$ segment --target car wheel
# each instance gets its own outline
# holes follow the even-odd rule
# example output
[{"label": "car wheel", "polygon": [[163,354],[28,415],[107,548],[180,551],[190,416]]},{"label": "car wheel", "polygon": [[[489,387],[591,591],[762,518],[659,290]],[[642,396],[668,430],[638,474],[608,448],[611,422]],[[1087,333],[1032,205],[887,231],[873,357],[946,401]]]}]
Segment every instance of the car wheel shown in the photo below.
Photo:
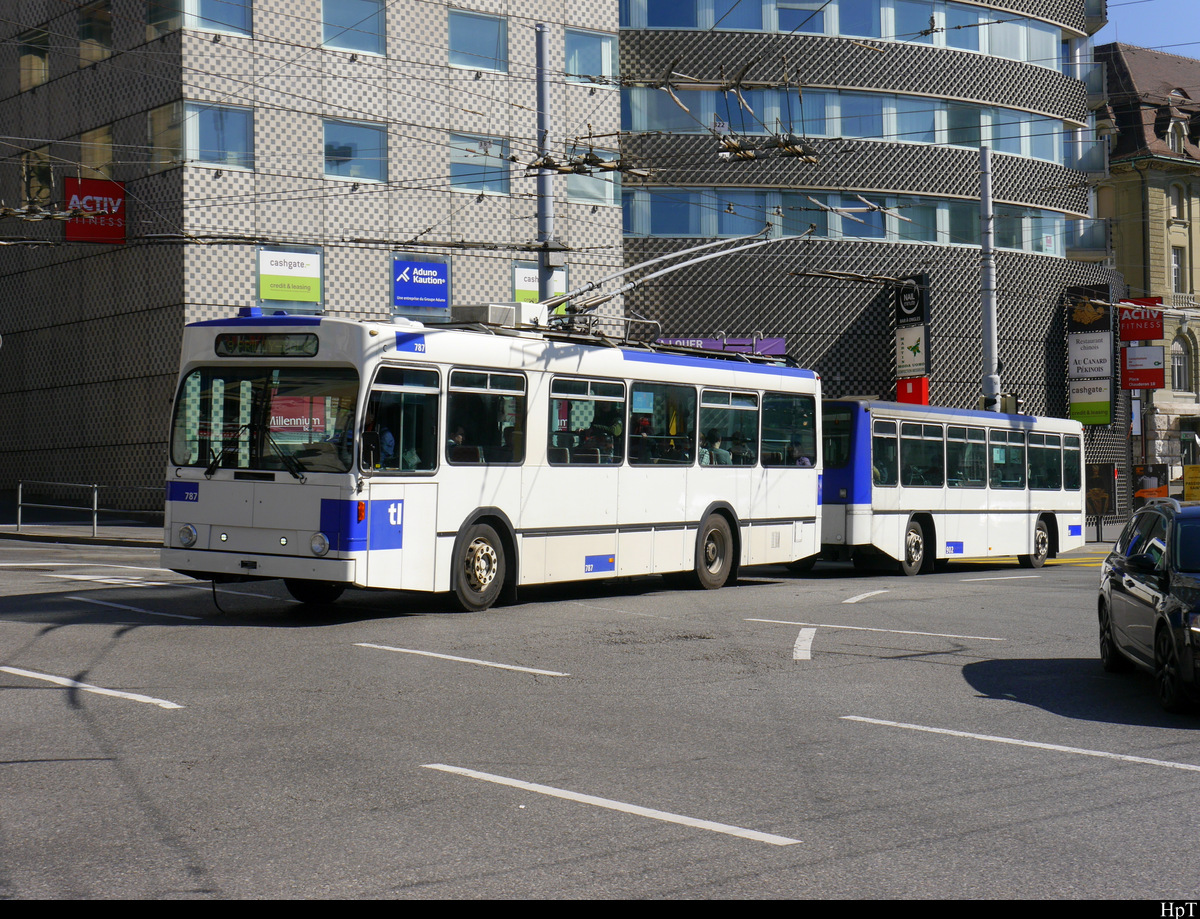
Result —
[{"label": "car wheel", "polygon": [[724,586],[732,570],[733,564],[733,544],[731,531],[728,521],[719,514],[712,514],[703,522],[695,563],[695,575],[700,587],[704,589],[718,589]]},{"label": "car wheel", "polygon": [[914,520],[909,522],[905,536],[903,550],[904,556],[899,564],[900,570],[904,575],[913,576],[921,573],[925,564],[926,552],[926,543],[924,530],[920,522]]},{"label": "car wheel", "polygon": [[474,612],[486,610],[495,603],[502,589],[506,572],[506,563],[503,546],[495,530],[486,524],[479,524],[470,528],[462,538],[461,546],[453,568],[453,592],[456,601],[463,611]]},{"label": "car wheel", "polygon": [[1019,566],[1026,568],[1038,569],[1043,566],[1049,554],[1050,544],[1048,528],[1045,522],[1039,519],[1036,525],[1034,535],[1033,554],[1018,556]]},{"label": "car wheel", "polygon": [[1179,666],[1177,652],[1167,627],[1161,627],[1155,637],[1155,660],[1154,677],[1156,693],[1161,707],[1168,712],[1179,713],[1187,708],[1187,701],[1179,675]]},{"label": "car wheel", "polygon": [[313,606],[325,606],[333,604],[345,590],[346,585],[341,583],[298,579],[284,579],[284,585],[290,595],[300,603]]},{"label": "car wheel", "polygon": [[1111,616],[1107,603],[1102,601],[1099,608],[1099,647],[1102,666],[1105,671],[1111,673],[1128,672],[1133,664],[1119,650],[1116,645],[1113,634]]}]

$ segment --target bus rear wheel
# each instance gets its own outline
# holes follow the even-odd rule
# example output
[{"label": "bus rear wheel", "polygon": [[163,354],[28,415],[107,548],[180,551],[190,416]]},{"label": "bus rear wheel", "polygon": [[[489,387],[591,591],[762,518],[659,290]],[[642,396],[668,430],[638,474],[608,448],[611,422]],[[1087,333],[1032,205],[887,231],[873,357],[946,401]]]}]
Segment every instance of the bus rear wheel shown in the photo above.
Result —
[{"label": "bus rear wheel", "polygon": [[464,611],[473,612],[486,610],[496,602],[503,587],[506,571],[506,564],[503,546],[496,531],[486,524],[477,524],[469,529],[463,537],[458,557],[454,560],[453,575],[453,593],[458,604]]},{"label": "bus rear wheel", "polygon": [[903,557],[900,562],[899,566],[902,573],[908,576],[914,576],[921,573],[925,563],[927,547],[924,530],[920,522],[916,520],[911,520],[905,534],[903,549]]},{"label": "bus rear wheel", "polygon": [[284,585],[290,595],[300,603],[313,606],[325,606],[333,604],[345,590],[345,585],[340,583],[298,579],[284,579]]},{"label": "bus rear wheel", "polygon": [[711,514],[704,520],[700,533],[695,564],[695,575],[700,587],[704,589],[718,589],[724,586],[728,579],[733,567],[733,544],[731,530],[728,522],[721,514]]},{"label": "bus rear wheel", "polygon": [[1048,527],[1044,521],[1039,519],[1035,527],[1033,549],[1033,553],[1028,555],[1018,555],[1018,561],[1020,566],[1024,568],[1040,569],[1049,555],[1050,543]]}]

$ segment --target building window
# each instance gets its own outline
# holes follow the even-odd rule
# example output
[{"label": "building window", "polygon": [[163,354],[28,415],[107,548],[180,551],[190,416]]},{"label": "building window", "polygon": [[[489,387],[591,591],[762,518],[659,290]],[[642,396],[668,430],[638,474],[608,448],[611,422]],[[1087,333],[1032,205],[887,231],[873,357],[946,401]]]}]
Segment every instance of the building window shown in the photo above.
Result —
[{"label": "building window", "polygon": [[1180,247],[1172,247],[1172,291],[1175,293],[1188,293],[1187,285],[1185,253],[1184,248]]},{"label": "building window", "polygon": [[839,16],[839,34],[852,36],[881,37],[881,0],[839,0],[838,6]]},{"label": "building window", "polygon": [[185,0],[147,0],[146,41],[152,41],[182,27],[182,6]]},{"label": "building window", "polygon": [[53,182],[49,144],[41,147],[26,151],[21,154],[22,184],[25,204],[34,204],[46,207],[51,201]]},{"label": "building window", "polygon": [[344,50],[382,55],[385,51],[385,17],[383,0],[323,0],[323,44],[328,47]]},{"label": "building window", "polygon": [[452,10],[448,12],[449,28],[449,61],[450,65],[483,71],[508,72],[507,21],[502,18]]},{"label": "building window", "polygon": [[324,124],[325,177],[382,182],[387,182],[387,131],[383,126],[368,124],[326,120]]},{"label": "building window", "polygon": [[878,94],[862,94],[842,93],[840,97],[841,117],[841,136],[879,139],[883,138],[883,96]]},{"label": "building window", "polygon": [[576,82],[591,82],[594,77],[611,78],[616,76],[615,42],[614,35],[566,29],[565,34],[565,67],[568,80]]},{"label": "building window", "polygon": [[711,0],[713,8],[713,23],[712,28],[720,30],[742,30],[763,31],[762,3],[740,0]]},{"label": "building window", "polygon": [[509,146],[507,141],[491,137],[456,134],[450,134],[450,183],[452,188],[462,191],[493,194],[509,194]]},{"label": "building window", "polygon": [[1183,335],[1179,335],[1174,340],[1171,347],[1171,372],[1172,390],[1176,392],[1192,392],[1192,361],[1190,344]]},{"label": "building window", "polygon": [[45,30],[37,29],[22,34],[19,38],[19,90],[24,91],[46,83],[49,78],[48,53],[48,34]]},{"label": "building window", "polygon": [[147,15],[146,40],[150,41],[184,26],[191,28],[247,35],[251,33],[251,20],[252,0],[147,0]]},{"label": "building window", "polygon": [[148,114],[148,128],[150,152],[149,171],[156,172],[178,165],[183,161],[183,124],[185,111],[183,101],[177,101],[151,110]]},{"label": "building window", "polygon": [[112,39],[112,13],[109,0],[100,0],[78,9],[79,66],[84,67],[106,59],[111,56],[113,48]]},{"label": "building window", "polygon": [[900,41],[933,44],[933,33],[931,29],[934,18],[934,0],[894,0],[894,37]]},{"label": "building window", "polygon": [[112,125],[106,125],[80,134],[80,148],[79,161],[83,167],[82,177],[87,178],[112,179],[113,151],[113,134]]},{"label": "building window", "polygon": [[1167,138],[1170,151],[1177,153],[1183,154],[1186,135],[1186,131],[1184,125],[1179,122],[1174,122],[1169,126]]},{"label": "building window", "polygon": [[981,144],[982,132],[982,114],[979,106],[955,104],[947,104],[947,142],[952,145],[978,148]]},{"label": "building window", "polygon": [[251,109],[198,103],[187,103],[186,110],[187,161],[203,163],[238,169],[253,169],[253,114]]},{"label": "building window", "polygon": [[1178,185],[1172,185],[1170,188],[1170,202],[1172,219],[1178,222],[1185,222],[1187,218],[1187,213],[1186,198],[1183,187]]},{"label": "building window", "polygon": [[778,30],[785,33],[808,34],[824,34],[826,22],[825,8],[829,5],[821,0],[777,0],[776,6]]},{"label": "building window", "polygon": [[[567,175],[566,187],[568,200],[576,204],[615,206],[620,202],[621,191],[620,182],[620,173],[612,170],[593,168],[591,172],[582,174],[572,173]],[[615,152],[591,150],[586,148],[576,148],[568,152],[572,156],[586,156],[590,154],[604,162],[613,162],[618,158]]]}]

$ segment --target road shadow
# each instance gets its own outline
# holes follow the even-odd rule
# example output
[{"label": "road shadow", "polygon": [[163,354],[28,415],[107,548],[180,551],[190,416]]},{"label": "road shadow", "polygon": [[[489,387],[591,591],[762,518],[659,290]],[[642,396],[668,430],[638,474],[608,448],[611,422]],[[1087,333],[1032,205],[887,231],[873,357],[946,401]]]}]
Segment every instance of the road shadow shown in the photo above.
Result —
[{"label": "road shadow", "polygon": [[982,697],[1015,701],[1067,718],[1105,723],[1196,730],[1200,725],[1198,714],[1172,715],[1161,710],[1155,696],[1150,675],[1141,671],[1127,674],[1105,673],[1097,659],[997,659],[968,664],[962,670],[964,678]]}]

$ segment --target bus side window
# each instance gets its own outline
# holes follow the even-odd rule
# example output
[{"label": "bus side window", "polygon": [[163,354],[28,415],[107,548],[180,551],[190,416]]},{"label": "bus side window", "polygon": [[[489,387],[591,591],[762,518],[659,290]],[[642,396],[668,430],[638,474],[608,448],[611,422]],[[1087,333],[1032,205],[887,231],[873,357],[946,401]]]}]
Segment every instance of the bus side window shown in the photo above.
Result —
[{"label": "bus side window", "polygon": [[524,376],[519,374],[470,370],[453,370],[450,376],[447,417],[448,437],[446,445],[447,460],[453,464],[521,464],[525,454],[526,384]]},{"label": "bus side window", "polygon": [[895,422],[883,421],[875,421],[873,425],[872,444],[872,480],[874,485],[885,486],[894,486],[898,484],[898,445]]}]

